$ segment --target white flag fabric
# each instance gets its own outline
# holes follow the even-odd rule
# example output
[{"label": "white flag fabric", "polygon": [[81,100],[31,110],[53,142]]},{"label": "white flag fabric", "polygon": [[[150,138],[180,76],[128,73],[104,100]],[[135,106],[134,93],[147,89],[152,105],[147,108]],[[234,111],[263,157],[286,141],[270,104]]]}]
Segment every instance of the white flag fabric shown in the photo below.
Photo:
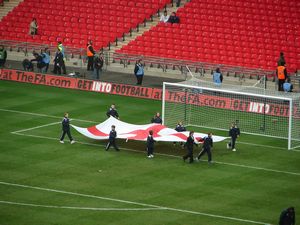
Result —
[{"label": "white flag fabric", "polygon": [[[154,131],[153,132],[153,136],[156,141],[173,142],[185,142],[189,135],[189,131],[182,132],[178,132],[174,129],[172,129],[160,124],[150,123],[152,124],[138,125],[132,124],[121,121],[113,117],[111,117],[99,124],[91,127],[85,128],[80,127],[73,125],[71,125],[73,128],[83,135],[89,138],[99,140],[104,140],[109,138],[109,134],[111,130],[111,126],[115,125],[117,133],[117,138],[122,139],[135,140],[142,141],[146,141],[150,130]],[[208,135],[203,133],[198,133],[194,132],[194,138],[201,143],[202,139]],[[213,135],[213,142],[219,142],[225,140],[227,137]]]}]

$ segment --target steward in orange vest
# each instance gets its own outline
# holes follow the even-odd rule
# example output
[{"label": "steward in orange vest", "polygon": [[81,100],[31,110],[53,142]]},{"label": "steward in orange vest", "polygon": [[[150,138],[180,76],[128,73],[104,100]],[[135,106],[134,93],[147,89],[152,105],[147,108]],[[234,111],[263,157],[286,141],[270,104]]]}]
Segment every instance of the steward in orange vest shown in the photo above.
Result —
[{"label": "steward in orange vest", "polygon": [[95,52],[92,46],[92,41],[89,41],[87,45],[87,56],[88,60],[87,69],[88,71],[92,71],[94,70],[93,66],[94,62],[93,61]]},{"label": "steward in orange vest", "polygon": [[281,65],[278,66],[276,72],[276,73],[278,80],[278,91],[284,91],[283,89],[283,85],[285,81],[285,80],[287,77],[287,72],[286,68],[283,64],[282,62]]}]

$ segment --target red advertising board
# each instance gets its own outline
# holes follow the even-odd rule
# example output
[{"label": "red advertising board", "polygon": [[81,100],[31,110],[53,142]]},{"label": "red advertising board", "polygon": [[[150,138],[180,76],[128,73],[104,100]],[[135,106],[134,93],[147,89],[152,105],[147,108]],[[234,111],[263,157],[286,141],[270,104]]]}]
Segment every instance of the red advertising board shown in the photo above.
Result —
[{"label": "red advertising board", "polygon": [[[162,100],[162,89],[122,84],[113,83],[82,79],[70,77],[42,74],[30,72],[13,70],[2,69],[0,72],[0,80],[6,80],[29,83],[40,85],[55,86],[55,87],[76,89],[118,95],[149,99]],[[274,104],[259,102],[261,101],[256,102],[248,100],[244,100],[236,98],[224,97],[199,93],[183,92],[177,92],[168,91],[166,94],[166,101],[190,104],[194,105],[218,108],[255,113],[271,115],[285,117],[289,117],[289,107],[288,103],[284,104]],[[293,112],[296,113],[297,109]]]}]

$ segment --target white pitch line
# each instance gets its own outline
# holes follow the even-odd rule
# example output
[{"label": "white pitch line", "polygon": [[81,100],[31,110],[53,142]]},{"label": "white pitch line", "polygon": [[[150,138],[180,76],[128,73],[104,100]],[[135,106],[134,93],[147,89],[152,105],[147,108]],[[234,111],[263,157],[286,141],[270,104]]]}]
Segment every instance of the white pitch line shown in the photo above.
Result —
[{"label": "white pitch line", "polygon": [[249,223],[267,225],[268,223],[238,218],[219,215],[194,211],[167,207],[160,206],[156,205],[137,202],[118,199],[105,197],[98,196],[94,195],[78,193],[74,192],[65,191],[54,189],[40,187],[25,185],[13,183],[4,182],[0,181],[0,184],[10,186],[20,187],[30,189],[45,191],[59,193],[77,196],[92,198],[110,201],[117,202],[125,203],[135,205],[143,206],[152,208],[161,209],[172,211],[185,213],[204,216],[223,219],[236,221]]},{"label": "white pitch line", "polygon": [[27,203],[16,202],[6,201],[1,201],[0,199],[0,204],[16,205],[21,206],[38,207],[45,208],[64,209],[84,210],[97,211],[141,211],[160,210],[165,210],[165,208],[156,208],[158,207],[152,208],[154,207],[150,208],[103,208],[85,207],[80,207],[64,206],[46,205],[35,204]]},{"label": "white pitch line", "polygon": [[[245,165],[239,164],[230,163],[217,161],[214,161],[215,164],[219,164],[231,166],[240,167],[250,169],[260,170],[270,172],[285,174],[292,175],[300,176],[300,173],[292,172],[288,171],[284,171],[271,169],[259,167]],[[33,135],[21,133],[11,133],[13,134],[22,136],[26,136],[30,137],[37,138],[52,140],[58,141],[60,139],[56,138],[48,137],[45,136]],[[169,157],[177,158],[181,159],[181,157],[176,155],[166,154],[160,153],[156,153],[156,155],[164,156]],[[105,146],[103,145],[96,144],[90,143],[77,141],[75,142],[84,145],[95,146],[99,147],[100,146]],[[119,148],[121,149],[132,152],[143,153],[144,155],[144,152],[137,150],[121,147]],[[200,161],[204,161],[206,160],[202,160]]]},{"label": "white pitch line", "polygon": [[54,122],[52,123],[46,124],[38,126],[25,129],[14,131],[10,133],[18,133],[32,130],[41,128],[57,124],[59,124],[62,122]]},{"label": "white pitch line", "polygon": [[[252,143],[237,141],[237,143],[242,144],[253,146],[262,147],[266,147],[266,145]],[[294,149],[287,150],[288,149],[280,147],[274,146],[267,146],[268,148],[277,149],[282,149],[289,151],[293,151],[300,152],[300,150]]]},{"label": "white pitch line", "polygon": [[[34,113],[22,111],[13,110],[5,109],[1,109],[0,107],[0,111],[15,113],[23,114],[28,115],[36,116],[45,117],[58,119],[62,119],[64,117],[55,116],[44,114]],[[84,120],[80,119],[72,118],[72,120],[83,122],[94,123],[100,123],[96,121]]]}]

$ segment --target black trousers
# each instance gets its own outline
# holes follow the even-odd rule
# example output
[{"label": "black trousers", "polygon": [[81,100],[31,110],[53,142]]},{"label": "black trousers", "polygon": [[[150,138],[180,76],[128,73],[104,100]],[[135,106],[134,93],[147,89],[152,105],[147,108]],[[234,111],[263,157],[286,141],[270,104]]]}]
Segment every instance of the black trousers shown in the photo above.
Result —
[{"label": "black trousers", "polygon": [[231,137],[231,141],[229,143],[229,147],[230,145],[231,149],[234,149],[235,148],[236,138],[235,137]]},{"label": "black trousers", "polygon": [[53,72],[54,74],[58,74],[61,75],[61,67],[59,66],[55,63],[54,64],[54,68]]},{"label": "black trousers", "polygon": [[279,79],[278,82],[278,91],[285,91],[283,89],[283,85],[285,81],[284,79]]},{"label": "black trousers", "polygon": [[184,161],[189,158],[189,163],[193,163],[194,159],[193,158],[193,150],[192,149],[188,149],[188,150],[187,154],[183,156],[183,159]]},{"label": "black trousers", "polygon": [[108,143],[108,145],[107,143],[105,150],[106,148],[106,152],[110,147],[111,146],[112,146],[116,149],[115,150],[119,151],[119,149],[117,145],[116,146],[116,142],[115,139],[110,139]]},{"label": "black trousers", "polygon": [[198,158],[198,161],[206,152],[208,156],[208,162],[211,162],[212,160],[212,156],[210,148],[203,148],[201,152],[199,154],[197,158]]},{"label": "black trousers", "polygon": [[67,134],[67,135],[71,142],[73,139],[71,135],[70,130],[63,130],[62,135],[60,139],[62,141],[63,141],[66,134]]},{"label": "black trousers", "polygon": [[87,69],[89,72],[90,70],[93,71],[94,70],[93,66],[94,62],[94,57],[92,56],[88,56],[88,60]]},{"label": "black trousers", "polygon": [[0,67],[4,67],[6,60],[2,59],[0,59]]},{"label": "black trousers", "polygon": [[63,59],[61,67],[62,69],[63,74],[66,74],[66,70],[65,61]]},{"label": "black trousers", "polygon": [[143,80],[143,75],[136,75],[137,83],[137,85],[141,85]]},{"label": "black trousers", "polygon": [[147,153],[148,157],[149,155],[153,155],[154,148],[152,147],[147,147]]}]

